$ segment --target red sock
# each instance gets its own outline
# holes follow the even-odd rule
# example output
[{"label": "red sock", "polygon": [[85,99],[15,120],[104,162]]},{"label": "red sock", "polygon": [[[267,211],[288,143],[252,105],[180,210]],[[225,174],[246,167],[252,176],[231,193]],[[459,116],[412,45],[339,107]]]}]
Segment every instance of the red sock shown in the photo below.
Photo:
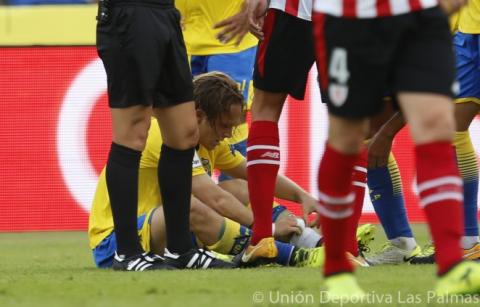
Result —
[{"label": "red sock", "polygon": [[358,243],[356,237],[356,232],[362,212],[366,186],[367,188],[367,165],[368,153],[366,148],[363,148],[355,164],[352,177],[353,181],[353,191],[355,194],[354,208],[354,212],[351,217],[351,221],[349,224],[349,241],[347,250],[354,256],[358,256],[359,252],[358,247]]},{"label": "red sock", "polygon": [[438,274],[445,273],[450,267],[458,262],[462,260],[462,251],[460,245],[460,241],[463,231],[463,213],[462,209],[463,195],[463,184],[459,174],[455,158],[455,153],[453,147],[450,142],[435,142],[416,146],[417,181],[420,200],[426,214],[436,251],[435,256],[438,267]]},{"label": "red sock", "polygon": [[276,179],[280,164],[280,155],[278,125],[276,122],[266,121],[256,121],[252,123],[249,133],[247,148],[247,171],[249,195],[254,217],[253,232],[251,243],[255,246],[261,239],[272,236],[272,208]]},{"label": "red sock", "polygon": [[358,155],[347,155],[340,153],[327,144],[319,169],[318,182],[319,192],[319,204],[321,229],[324,236],[325,255],[326,255],[324,270],[325,277],[340,272],[352,272],[353,268],[347,259],[346,255],[349,239],[349,228],[352,221],[354,196],[352,189],[352,176],[353,168],[357,159]]}]

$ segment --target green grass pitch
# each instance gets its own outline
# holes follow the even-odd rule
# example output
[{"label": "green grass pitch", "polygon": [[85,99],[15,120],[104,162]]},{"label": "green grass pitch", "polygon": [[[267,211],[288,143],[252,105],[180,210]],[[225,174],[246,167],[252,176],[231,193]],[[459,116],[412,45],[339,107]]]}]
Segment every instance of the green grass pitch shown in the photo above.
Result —
[{"label": "green grass pitch", "polygon": [[[111,306],[115,307],[128,306],[288,306],[338,306],[334,304],[324,304],[323,285],[319,269],[306,269],[270,267],[225,271],[182,271],[127,273],[96,269],[87,244],[86,232],[65,232],[63,233],[38,233],[0,234],[0,306],[47,306],[51,307],[78,306]],[[429,292],[433,287],[435,279],[435,268],[431,265],[423,266],[399,265],[358,269],[356,274],[362,287],[369,293],[367,302],[355,304],[344,304],[348,306],[480,306],[480,300],[448,301],[431,298]],[[428,237],[425,225],[414,225],[414,231],[418,241],[422,246],[427,242]],[[372,246],[375,251],[385,239],[381,227]]]}]

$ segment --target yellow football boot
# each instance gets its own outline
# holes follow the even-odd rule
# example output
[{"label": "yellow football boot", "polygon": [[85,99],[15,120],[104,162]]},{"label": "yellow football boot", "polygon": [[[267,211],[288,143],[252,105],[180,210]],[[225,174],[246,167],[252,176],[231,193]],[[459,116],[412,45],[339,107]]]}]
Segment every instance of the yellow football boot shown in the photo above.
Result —
[{"label": "yellow football boot", "polygon": [[463,258],[469,260],[479,260],[480,258],[480,243],[476,243],[472,248],[468,249],[464,249],[463,252],[464,253]]},{"label": "yellow football boot", "polygon": [[338,302],[347,303],[351,301],[357,303],[361,300],[366,297],[365,293],[358,284],[356,279],[352,273],[341,273],[330,276],[325,279],[325,283],[327,287],[326,293],[326,299],[334,303]]},{"label": "yellow football boot", "polygon": [[436,285],[435,291],[438,296],[469,294],[480,294],[480,264],[472,261],[463,261],[457,265],[448,272],[439,278]]},{"label": "yellow football boot", "polygon": [[324,247],[319,247],[315,248],[299,248],[295,251],[293,255],[292,265],[296,267],[307,267],[318,268],[323,266],[325,261],[325,254]]},{"label": "yellow football boot", "polygon": [[242,266],[253,266],[267,264],[274,262],[278,255],[278,251],[273,237],[268,237],[261,240],[255,245],[249,245],[245,250],[241,256],[240,262]]}]

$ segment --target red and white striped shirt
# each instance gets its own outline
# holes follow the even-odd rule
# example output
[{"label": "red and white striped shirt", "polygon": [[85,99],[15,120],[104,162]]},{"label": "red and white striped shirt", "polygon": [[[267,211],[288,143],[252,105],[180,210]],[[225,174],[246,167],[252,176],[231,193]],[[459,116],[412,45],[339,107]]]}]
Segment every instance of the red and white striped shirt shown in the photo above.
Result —
[{"label": "red and white striped shirt", "polygon": [[340,17],[359,18],[370,18],[390,16],[403,14],[433,7],[438,6],[438,0],[315,0],[314,11]]},{"label": "red and white striped shirt", "polygon": [[306,20],[311,21],[312,10],[313,6],[313,0],[271,0],[269,8],[278,9],[283,11],[290,15]]}]

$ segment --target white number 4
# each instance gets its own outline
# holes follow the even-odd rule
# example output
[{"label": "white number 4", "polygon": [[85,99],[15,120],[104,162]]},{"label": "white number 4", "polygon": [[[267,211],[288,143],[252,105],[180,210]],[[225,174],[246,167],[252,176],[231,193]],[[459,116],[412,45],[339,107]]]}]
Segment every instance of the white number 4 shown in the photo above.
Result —
[{"label": "white number 4", "polygon": [[331,78],[336,80],[338,84],[345,85],[347,82],[350,76],[347,65],[347,53],[346,49],[342,48],[334,48],[331,57],[329,68],[329,75]]}]

